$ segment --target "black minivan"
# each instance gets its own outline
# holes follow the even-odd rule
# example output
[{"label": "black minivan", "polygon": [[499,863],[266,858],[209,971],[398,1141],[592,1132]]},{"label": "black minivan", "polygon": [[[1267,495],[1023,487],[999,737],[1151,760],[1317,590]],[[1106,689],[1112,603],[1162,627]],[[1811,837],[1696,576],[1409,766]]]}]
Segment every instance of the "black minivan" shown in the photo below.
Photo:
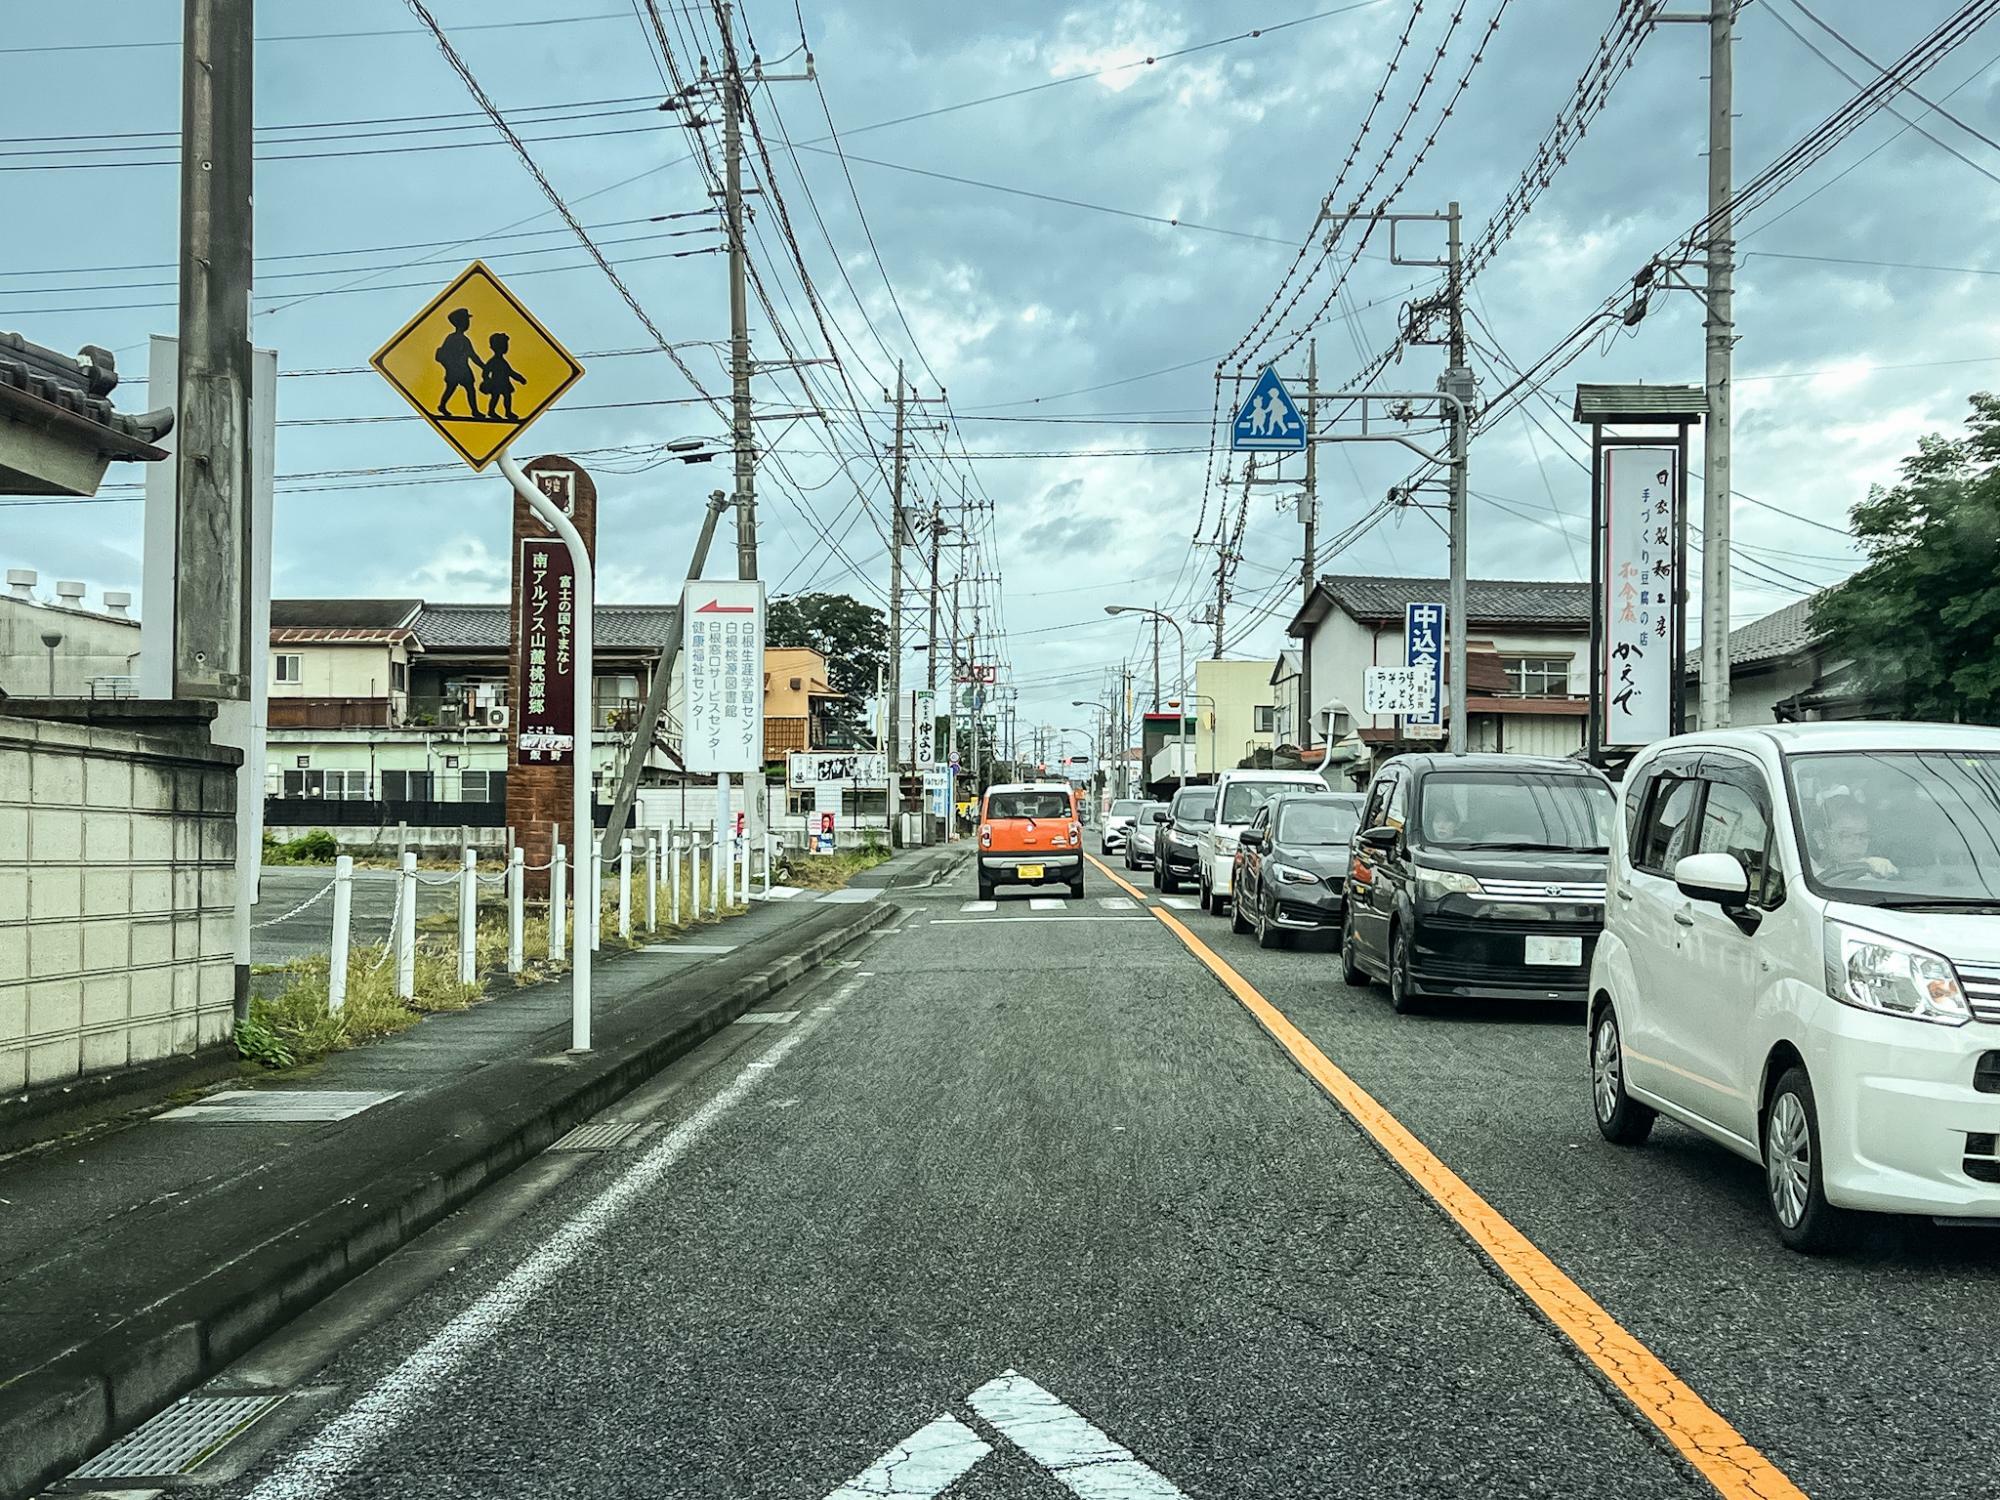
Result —
[{"label": "black minivan", "polygon": [[1342,947],[1344,976],[1351,985],[1384,979],[1396,1011],[1410,1011],[1425,997],[1480,997],[1583,1002],[1592,954],[1603,924],[1608,846],[1615,798],[1606,776],[1581,761],[1499,754],[1408,754],[1388,762],[1375,774],[1352,846]]}]

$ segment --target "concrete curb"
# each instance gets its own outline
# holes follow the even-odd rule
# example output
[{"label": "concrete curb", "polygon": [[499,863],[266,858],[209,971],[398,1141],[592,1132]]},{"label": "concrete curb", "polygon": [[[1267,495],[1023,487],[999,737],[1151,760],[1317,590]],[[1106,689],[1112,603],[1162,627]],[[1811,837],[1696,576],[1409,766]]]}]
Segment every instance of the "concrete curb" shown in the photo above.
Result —
[{"label": "concrete curb", "polygon": [[504,1120],[469,1119],[447,1099],[436,1100],[438,1152],[377,1180],[365,1201],[345,1197],[156,1304],[140,1316],[24,1376],[0,1383],[0,1498],[21,1500],[62,1477],[319,1300],[450,1214],[579,1123],[616,1101],[749,1010],[809,974],[901,912],[887,900],[867,904],[804,947],[730,984],[700,1014],[659,1037],[642,1038],[551,1067],[546,1057],[521,1060],[520,1110]]}]

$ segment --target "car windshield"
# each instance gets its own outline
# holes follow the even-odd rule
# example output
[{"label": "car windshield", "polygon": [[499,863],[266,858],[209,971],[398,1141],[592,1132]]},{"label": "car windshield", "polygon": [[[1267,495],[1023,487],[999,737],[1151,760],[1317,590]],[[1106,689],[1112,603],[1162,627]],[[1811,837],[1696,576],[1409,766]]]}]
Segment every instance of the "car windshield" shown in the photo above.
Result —
[{"label": "car windshield", "polygon": [[1135,818],[1142,803],[1135,799],[1119,799],[1112,802],[1110,809],[1110,816],[1116,818]]},{"label": "car windshield", "polygon": [[1611,788],[1592,776],[1500,770],[1491,772],[1440,772],[1426,776],[1421,785],[1419,842],[1434,847],[1605,852],[1615,804]]},{"label": "car windshield", "polygon": [[2000,753],[1932,751],[1815,753],[1787,757],[1797,824],[1810,884],[1824,895],[1869,905],[2000,905]]},{"label": "car windshield", "polygon": [[1168,809],[1168,803],[1149,802],[1142,805],[1137,820],[1142,827],[1154,822],[1154,813],[1165,813]]},{"label": "car windshield", "polygon": [[1231,781],[1223,790],[1219,822],[1230,825],[1247,824],[1257,811],[1275,796],[1290,793],[1311,793],[1314,788],[1301,782],[1281,781]]},{"label": "car windshield", "polygon": [[1203,793],[1186,795],[1177,799],[1173,805],[1175,822],[1187,825],[1204,825],[1212,821],[1215,799],[1213,790]]},{"label": "car windshield", "polygon": [[1286,801],[1277,812],[1276,839],[1281,844],[1305,846],[1345,845],[1359,826],[1359,799],[1310,797]]},{"label": "car windshield", "polygon": [[990,795],[987,815],[990,820],[1011,819],[1062,819],[1071,816],[1072,804],[1069,794],[1058,790],[1029,790],[1025,791],[997,792]]}]

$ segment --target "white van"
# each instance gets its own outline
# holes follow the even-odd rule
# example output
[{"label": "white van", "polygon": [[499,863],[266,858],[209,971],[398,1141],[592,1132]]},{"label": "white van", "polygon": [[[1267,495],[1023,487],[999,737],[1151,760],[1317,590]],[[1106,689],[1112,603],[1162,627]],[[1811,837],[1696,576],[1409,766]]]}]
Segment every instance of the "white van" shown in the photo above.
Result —
[{"label": "white van", "polygon": [[1790,725],[1680,736],[1649,747],[1628,768],[1610,854],[1606,924],[1590,969],[1589,1049],[1594,1115],[1607,1140],[1637,1145],[1663,1113],[1763,1167],[1767,1204],[1780,1240],[1806,1253],[1837,1246],[1858,1210],[1965,1219],[2000,1219],[2000,729],[1862,722]]},{"label": "white van", "polygon": [[1213,821],[1198,842],[1198,879],[1201,909],[1217,915],[1225,913],[1230,895],[1233,860],[1242,834],[1256,812],[1273,796],[1281,792],[1331,791],[1327,781],[1315,771],[1237,769],[1222,772],[1215,782],[1216,800]]}]

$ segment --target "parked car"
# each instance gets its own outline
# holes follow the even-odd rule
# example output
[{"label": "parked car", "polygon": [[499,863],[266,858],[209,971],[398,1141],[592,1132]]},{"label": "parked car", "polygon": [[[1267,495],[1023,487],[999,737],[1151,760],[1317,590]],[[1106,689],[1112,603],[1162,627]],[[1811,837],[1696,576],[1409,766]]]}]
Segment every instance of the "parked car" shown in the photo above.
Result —
[{"label": "parked car", "polygon": [[1142,803],[1141,799],[1116,799],[1111,802],[1100,836],[1101,852],[1106,856],[1123,852],[1131,826]]},{"label": "parked car", "polygon": [[1590,1054],[1595,1117],[1607,1140],[1636,1145],[1664,1113],[1764,1168],[1765,1198],[1780,1241],[1805,1253],[1837,1247],[1861,1210],[1956,1218],[2000,1219],[2000,729],[1861,722],[1787,725],[1681,736],[1653,745],[1629,767],[1617,825],[1609,918],[1591,971]]},{"label": "parked car", "polygon": [[1410,754],[1389,761],[1374,777],[1352,847],[1342,945],[1343,973],[1350,985],[1383,978],[1397,1012],[1413,1010],[1426,997],[1477,997],[1582,1002],[1604,913],[1606,855],[1616,800],[1603,773],[1579,761],[1499,754]]},{"label": "parked car", "polygon": [[1033,782],[990,786],[982,800],[977,833],[977,889],[980,899],[992,899],[998,884],[1067,884],[1071,896],[1081,896],[1083,887],[1083,829],[1075,814],[1071,788],[1059,782]]},{"label": "parked car", "polygon": [[1220,916],[1230,897],[1233,861],[1242,833],[1258,810],[1273,796],[1288,792],[1330,793],[1328,785],[1316,772],[1241,769],[1222,772],[1215,783],[1216,803],[1213,819],[1200,840],[1198,878],[1202,909]]},{"label": "parked car", "polygon": [[1281,947],[1289,933],[1341,928],[1344,912],[1349,849],[1365,799],[1358,793],[1286,793],[1274,796],[1260,808],[1241,837],[1232,872],[1232,930],[1255,931],[1260,948]]},{"label": "parked car", "polygon": [[1199,880],[1199,841],[1211,822],[1215,801],[1214,787],[1185,787],[1176,793],[1169,803],[1169,816],[1156,835],[1153,883],[1157,890],[1170,893],[1177,891],[1182,880]]},{"label": "parked car", "polygon": [[1144,802],[1141,806],[1128,832],[1125,854],[1125,863],[1128,870],[1151,869],[1155,859],[1157,835],[1168,814],[1168,804],[1164,802]]}]

